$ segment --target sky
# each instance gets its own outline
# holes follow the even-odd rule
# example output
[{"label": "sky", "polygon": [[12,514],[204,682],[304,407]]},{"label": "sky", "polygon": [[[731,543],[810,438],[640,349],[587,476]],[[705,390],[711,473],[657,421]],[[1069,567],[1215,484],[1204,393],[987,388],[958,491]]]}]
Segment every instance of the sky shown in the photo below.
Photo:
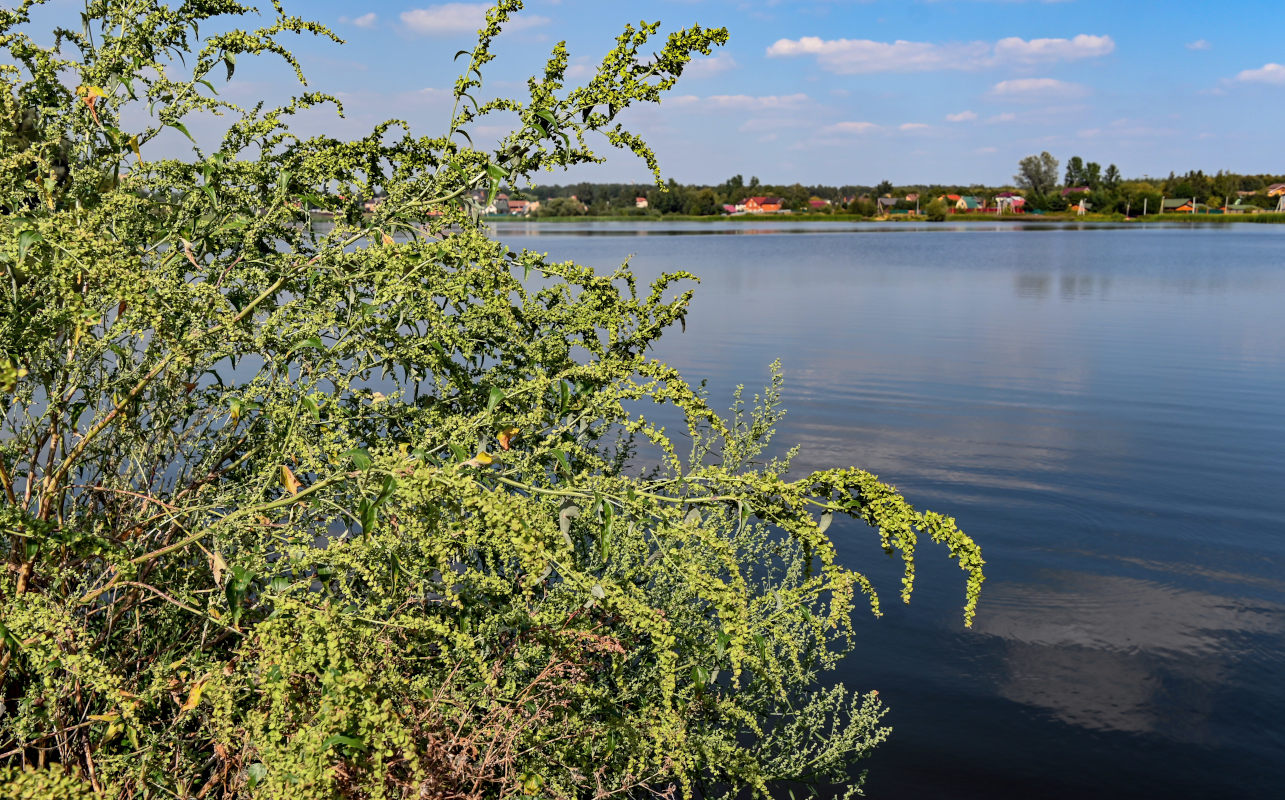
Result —
[{"label": "sky", "polygon": [[[693,23],[729,28],[730,42],[710,58],[697,58],[662,105],[629,110],[622,119],[655,148],[665,175],[684,183],[720,183],[736,173],[772,184],[1008,183],[1021,157],[1047,150],[1064,163],[1071,156],[1118,166],[1126,178],[1194,170],[1285,174],[1285,5],[1278,0],[1169,0],[527,0],[526,9],[494,45],[498,58],[485,71],[488,93],[521,95],[526,76],[539,72],[553,44],[565,39],[572,56],[571,79],[586,80],[626,22],[662,21],[662,34]],[[326,23],[347,41],[343,46],[304,39],[293,41],[313,88],[339,94],[347,117],[315,113],[300,121],[304,130],[358,135],[387,117],[407,119],[419,133],[440,134],[448,125],[457,51],[470,46],[487,4],[414,0],[286,0],[287,9]],[[291,73],[277,64],[241,62],[224,96],[239,102],[281,99],[297,91]],[[602,142],[608,163],[539,181],[649,181],[641,161]],[[497,118],[477,126],[475,142],[497,139],[507,120]]]}]

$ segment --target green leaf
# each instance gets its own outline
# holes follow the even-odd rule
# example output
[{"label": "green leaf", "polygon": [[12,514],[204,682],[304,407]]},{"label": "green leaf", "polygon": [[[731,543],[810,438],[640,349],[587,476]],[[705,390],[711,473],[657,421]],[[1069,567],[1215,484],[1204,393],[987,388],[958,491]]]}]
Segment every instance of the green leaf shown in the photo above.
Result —
[{"label": "green leaf", "polygon": [[351,459],[357,470],[364,471],[369,469],[372,464],[372,459],[369,452],[364,448],[356,448],[343,454],[343,457]]},{"label": "green leaf", "polygon": [[303,340],[297,344],[291,349],[290,354],[299,350],[308,348],[324,350],[325,346],[320,337],[314,335]]},{"label": "green leaf", "polygon": [[489,395],[486,407],[487,413],[491,413],[495,409],[497,405],[505,399],[506,395],[504,391],[496,387],[492,387],[489,391]]},{"label": "green leaf", "polygon": [[32,230],[25,230],[20,232],[18,238],[19,252],[18,259],[20,264],[25,262],[26,255],[32,244],[44,241],[43,237],[39,232]]},{"label": "green leaf", "polygon": [[603,521],[598,539],[599,553],[602,560],[605,561],[609,558],[612,533],[612,527],[614,516],[614,509],[610,502],[604,500],[601,505]]},{"label": "green leaf", "polygon": [[562,467],[566,476],[570,477],[572,472],[568,457],[565,451],[555,448],[550,451]]},{"label": "green leaf", "polygon": [[235,68],[236,61],[235,54],[230,52],[225,52],[223,56],[223,60],[226,66],[226,80],[230,81],[232,79]]},{"label": "green leaf", "polygon": [[693,525],[699,525],[702,520],[702,516],[697,508],[693,508],[684,516],[684,522]]},{"label": "green leaf", "polygon": [[366,748],[362,739],[339,734],[335,734],[323,741],[322,746],[323,750],[332,748],[336,745],[341,745],[351,750],[364,751]]},{"label": "green leaf", "polygon": [[175,121],[176,122],[166,123],[168,127],[171,127],[181,132],[194,144],[196,144],[194,139],[186,127],[182,123]]},{"label": "green leaf", "polygon": [[395,492],[398,486],[398,481],[390,475],[385,477],[382,487],[373,504],[376,508],[382,505],[390,499]]},{"label": "green leaf", "polygon": [[257,762],[251,764],[247,767],[248,787],[252,789],[266,777],[267,769],[265,764]]},{"label": "green leaf", "polygon": [[316,421],[320,421],[320,408],[316,400],[309,396],[304,396],[301,401],[305,408],[313,418]]}]

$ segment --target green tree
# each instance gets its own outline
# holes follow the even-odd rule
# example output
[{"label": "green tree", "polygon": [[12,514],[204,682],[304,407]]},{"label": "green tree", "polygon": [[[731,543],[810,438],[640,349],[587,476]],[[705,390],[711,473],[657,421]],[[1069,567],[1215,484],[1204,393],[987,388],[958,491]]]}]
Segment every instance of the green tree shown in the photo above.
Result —
[{"label": "green tree", "polygon": [[1100,164],[1096,162],[1088,162],[1084,168],[1082,185],[1086,185],[1092,190],[1097,190],[1102,185],[1102,172]]},{"label": "green tree", "polygon": [[1063,183],[1064,186],[1069,188],[1085,185],[1086,177],[1084,162],[1080,156],[1073,156],[1067,163],[1066,171]]},{"label": "green tree", "polygon": [[1019,162],[1019,171],[1014,177],[1015,183],[1037,198],[1049,194],[1057,185],[1058,160],[1046,151],[1038,155],[1027,156]]},{"label": "green tree", "polygon": [[944,221],[949,213],[949,207],[943,199],[939,197],[931,201],[927,206],[925,210],[925,216],[931,221]]},{"label": "green tree", "polygon": [[882,180],[874,190],[876,197],[890,197],[894,191],[894,187],[889,180]]},{"label": "green tree", "polygon": [[1115,163],[1108,166],[1103,178],[1103,182],[1106,188],[1113,191],[1118,187],[1121,181],[1121,175]]},{"label": "green tree", "polygon": [[[246,9],[234,1],[89,3],[81,29],[30,35],[28,2],[0,13],[1,69],[0,214],[0,523],[0,775],[5,795],[73,794],[121,797],[425,797],[471,787],[469,797],[705,794],[708,787],[767,795],[782,782],[849,782],[848,768],[886,736],[879,698],[821,686],[821,675],[853,642],[852,612],[863,595],[880,610],[871,582],[838,562],[827,532],[836,516],[875,527],[874,546],[905,557],[904,600],[910,596],[917,535],[942,543],[967,573],[964,619],[971,619],[980,585],[981,551],[948,517],[914,510],[890,487],[860,469],[832,469],[787,480],[788,460],[764,457],[779,410],[780,377],[748,408],[738,392],[728,419],[650,351],[658,337],[688,313],[687,273],[669,274],[643,288],[625,267],[605,274],[504,247],[480,223],[482,200],[538,171],[597,161],[587,139],[596,134],[656,166],[651,150],[615,118],[627,106],[658,101],[692,57],[726,41],[722,28],[676,31],[658,53],[647,45],[659,26],[627,27],[586,87],[565,87],[569,52],[559,43],[525,98],[472,103],[495,38],[521,3],[504,0],[491,10],[459,81],[448,136],[421,139],[384,122],[360,140],[292,137],[285,123],[294,112],[331,102],[309,91],[282,109],[239,110],[212,92],[216,82],[254,54],[274,53],[294,65],[285,34],[332,34],[275,6],[261,29],[235,30]],[[178,159],[155,156],[152,140],[218,110],[232,120],[218,146]],[[677,407],[687,420],[689,458],[639,410],[651,404]],[[471,148],[463,132],[498,111],[519,121],[493,151]],[[628,469],[638,440],[660,454],[649,478]],[[357,201],[383,193],[387,199],[367,215]],[[314,225],[308,205],[332,218]]]}]

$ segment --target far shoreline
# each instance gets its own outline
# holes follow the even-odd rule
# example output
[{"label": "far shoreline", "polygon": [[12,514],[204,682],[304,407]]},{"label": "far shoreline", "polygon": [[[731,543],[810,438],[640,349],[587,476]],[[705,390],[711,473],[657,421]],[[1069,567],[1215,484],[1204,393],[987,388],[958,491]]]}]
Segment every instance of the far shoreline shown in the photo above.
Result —
[{"label": "far shoreline", "polygon": [[1014,222],[1101,223],[1135,224],[1180,223],[1221,225],[1238,223],[1255,224],[1285,224],[1285,214],[1279,213],[1214,215],[1210,214],[1164,214],[1130,217],[1120,214],[1107,215],[1093,214],[1055,213],[1051,214],[995,215],[973,214],[948,215],[945,220],[933,221],[924,216],[901,215],[879,218],[848,214],[758,214],[693,216],[687,215],[594,215],[539,217],[488,215],[482,218],[489,223],[502,222],[568,224],[592,222],[655,223],[672,222],[731,223],[800,222],[929,224]]}]

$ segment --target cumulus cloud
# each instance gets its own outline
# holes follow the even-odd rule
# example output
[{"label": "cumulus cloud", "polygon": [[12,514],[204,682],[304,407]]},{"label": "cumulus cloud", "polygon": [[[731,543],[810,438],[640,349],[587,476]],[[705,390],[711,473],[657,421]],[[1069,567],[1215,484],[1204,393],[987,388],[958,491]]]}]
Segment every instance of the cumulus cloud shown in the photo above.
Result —
[{"label": "cumulus cloud", "polygon": [[682,106],[693,106],[712,109],[760,111],[769,110],[794,109],[804,106],[809,100],[808,94],[800,93],[786,95],[755,96],[742,94],[732,95],[712,95],[703,98],[695,95],[684,95],[668,98],[664,103]]},{"label": "cumulus cloud", "polygon": [[1285,85],[1285,65],[1277,63],[1269,63],[1258,69],[1250,69],[1242,71],[1236,76],[1235,80],[1240,82],[1261,83],[1279,85]]},{"label": "cumulus cloud", "polygon": [[1024,40],[1018,37],[1009,37],[999,40],[995,46],[995,55],[998,60],[1034,63],[1041,62],[1071,61],[1108,55],[1115,50],[1115,44],[1111,36],[1097,36],[1081,34],[1069,39],[1061,38],[1043,38]]},{"label": "cumulus cloud", "polygon": [[706,58],[695,58],[684,67],[683,76],[697,78],[713,76],[734,69],[739,66],[730,53],[721,52],[714,56]]},{"label": "cumulus cloud", "polygon": [[977,120],[978,116],[975,111],[966,110],[958,113],[947,114],[945,118],[948,122],[957,123]]},{"label": "cumulus cloud", "polygon": [[939,45],[934,43],[905,41],[883,42],[844,39],[824,40],[818,37],[804,37],[798,40],[780,39],[768,48],[767,55],[771,57],[815,56],[823,69],[840,74],[863,74],[883,72],[917,72],[973,68],[991,54],[991,47],[983,42]]},{"label": "cumulus cloud", "polygon": [[921,131],[930,129],[932,127],[925,123],[911,123],[904,123],[899,126],[899,130],[906,132]]},{"label": "cumulus cloud", "polygon": [[362,28],[372,28],[376,25],[378,18],[376,13],[369,12],[355,18],[350,18],[343,16],[339,17],[339,22],[346,24],[350,24]]},{"label": "cumulus cloud", "polygon": [[826,134],[862,134],[879,130],[880,126],[875,123],[864,121],[846,121],[825,126],[821,129],[821,133]]},{"label": "cumulus cloud", "polygon": [[1066,82],[1050,78],[1022,78],[1002,81],[992,86],[991,93],[994,97],[1013,100],[1043,100],[1053,98],[1062,98],[1081,97],[1089,93],[1088,88],[1080,84]]},{"label": "cumulus cloud", "polygon": [[886,72],[904,73],[955,70],[973,70],[1010,64],[1029,64],[1071,61],[1104,56],[1114,51],[1115,43],[1111,37],[1081,34],[1071,38],[1046,38],[1026,40],[1018,37],[1007,37],[993,44],[981,41],[958,43],[915,42],[903,40],[884,42],[861,39],[823,39],[815,36],[778,40],[766,50],[769,57],[814,56],[822,69],[839,74],[866,74]]},{"label": "cumulus cloud", "polygon": [[[453,2],[404,11],[400,15],[401,21],[411,32],[428,35],[438,35],[476,32],[485,25],[485,14],[489,7],[489,3],[465,3]],[[536,15],[519,15],[506,24],[505,29],[510,31],[533,27],[550,23],[550,18]]]}]

